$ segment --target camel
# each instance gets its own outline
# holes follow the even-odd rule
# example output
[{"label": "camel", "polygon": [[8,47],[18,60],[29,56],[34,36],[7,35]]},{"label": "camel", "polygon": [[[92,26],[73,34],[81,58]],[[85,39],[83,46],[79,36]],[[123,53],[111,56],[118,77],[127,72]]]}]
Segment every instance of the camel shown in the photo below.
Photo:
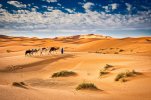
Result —
[{"label": "camel", "polygon": [[31,49],[25,51],[25,53],[26,57],[27,55],[31,55],[29,56],[33,55],[35,52],[35,54],[41,49],[32,49],[30,50]]},{"label": "camel", "polygon": [[25,52],[25,56],[33,54],[32,51],[33,50],[26,50]]},{"label": "camel", "polygon": [[40,52],[40,55],[44,54],[42,53],[45,52],[47,51],[47,48],[42,48]]},{"label": "camel", "polygon": [[40,49],[32,49],[32,54],[35,54],[33,53],[37,54]]},{"label": "camel", "polygon": [[51,47],[49,51],[50,55],[52,51],[53,52],[55,52],[58,53],[55,51],[59,50],[59,47]]},{"label": "camel", "polygon": [[49,51],[48,53],[52,54],[51,53],[51,52],[55,52],[58,53],[55,51],[59,50],[59,47],[51,47],[49,48],[45,48],[37,49],[33,49],[29,50],[31,49],[25,51],[25,56],[29,56],[28,55],[30,56],[38,53],[39,51],[41,56],[42,55],[44,54],[42,53]]}]

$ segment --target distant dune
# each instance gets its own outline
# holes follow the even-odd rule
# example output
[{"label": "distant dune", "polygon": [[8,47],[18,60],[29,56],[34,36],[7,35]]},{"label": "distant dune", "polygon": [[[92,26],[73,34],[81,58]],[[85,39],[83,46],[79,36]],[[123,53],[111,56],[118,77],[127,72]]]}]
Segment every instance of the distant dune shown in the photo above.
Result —
[{"label": "distant dune", "polygon": [[85,35],[79,35],[63,37],[49,38],[40,39],[33,37],[35,38],[19,37],[13,37],[2,35],[0,37],[0,43],[1,45],[0,52],[5,52],[10,49],[12,50],[10,51],[19,51],[28,49],[32,48],[49,47],[54,46],[63,47],[68,51],[75,51],[94,52],[106,54],[142,54],[151,55],[151,37],[147,37],[131,38],[113,38],[109,36],[105,36],[92,34],[87,34]]},{"label": "distant dune", "polygon": [[85,35],[81,35],[69,36],[57,37],[53,39],[99,39],[112,38],[110,36],[106,36],[93,34],[87,34]]}]

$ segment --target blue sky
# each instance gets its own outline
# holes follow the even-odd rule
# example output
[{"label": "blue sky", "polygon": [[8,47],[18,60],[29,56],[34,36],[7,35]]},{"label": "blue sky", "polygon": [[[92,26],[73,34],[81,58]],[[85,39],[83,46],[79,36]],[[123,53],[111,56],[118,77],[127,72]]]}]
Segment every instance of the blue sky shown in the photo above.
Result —
[{"label": "blue sky", "polygon": [[135,36],[133,37],[140,36],[151,36],[151,0],[0,0],[0,34],[7,35],[18,36],[41,37],[41,38],[46,37],[51,37],[69,35],[83,34],[87,34],[91,33],[98,34],[109,35],[113,37],[126,37]]}]

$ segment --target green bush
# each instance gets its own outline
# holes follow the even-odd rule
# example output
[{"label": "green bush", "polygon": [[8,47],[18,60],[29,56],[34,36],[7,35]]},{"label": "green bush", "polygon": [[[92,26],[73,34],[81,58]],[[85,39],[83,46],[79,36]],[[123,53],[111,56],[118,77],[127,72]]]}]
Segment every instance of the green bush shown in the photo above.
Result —
[{"label": "green bush", "polygon": [[97,90],[98,88],[92,83],[81,83],[83,84],[79,84],[76,88],[76,90],[86,89],[90,89]]},{"label": "green bush", "polygon": [[72,71],[62,71],[54,73],[53,73],[52,77],[64,77],[74,75],[76,75],[76,73]]}]

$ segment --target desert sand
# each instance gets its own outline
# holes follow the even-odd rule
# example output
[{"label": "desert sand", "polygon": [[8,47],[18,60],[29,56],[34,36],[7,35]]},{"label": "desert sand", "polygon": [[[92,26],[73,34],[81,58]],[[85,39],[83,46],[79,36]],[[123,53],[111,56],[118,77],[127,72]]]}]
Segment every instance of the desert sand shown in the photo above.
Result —
[{"label": "desert sand", "polygon": [[[112,100],[151,100],[151,42],[151,37],[123,38],[115,38],[90,34],[86,35],[82,35],[66,37],[48,38],[41,39],[37,38],[17,37],[4,36],[0,36],[0,100]],[[25,56],[25,50],[35,48],[50,47],[62,47],[66,50],[64,54],[60,54],[60,50],[51,54],[44,53],[43,55],[38,54],[31,56]],[[142,74],[127,78],[127,82],[120,82],[114,80],[117,74],[127,70],[134,70]],[[90,82],[95,84],[100,90],[76,90],[77,85],[84,82]],[[54,72],[65,70],[73,71],[78,74],[74,76],[52,78],[51,76]],[[99,73],[102,67],[108,64],[113,65],[113,69],[107,74],[101,77]],[[26,84],[25,88],[17,87],[12,85],[13,82],[23,82]]]}]

